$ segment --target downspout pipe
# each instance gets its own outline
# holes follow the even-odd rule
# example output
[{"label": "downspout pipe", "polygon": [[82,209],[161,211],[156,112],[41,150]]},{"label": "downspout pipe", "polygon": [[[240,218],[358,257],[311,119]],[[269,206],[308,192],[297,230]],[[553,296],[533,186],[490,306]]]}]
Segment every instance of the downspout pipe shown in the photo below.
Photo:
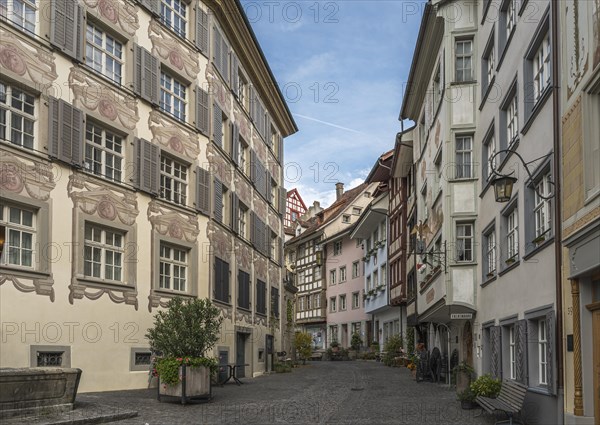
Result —
[{"label": "downspout pipe", "polygon": [[557,367],[557,384],[558,406],[557,418],[559,423],[563,423],[564,410],[563,343],[563,316],[562,293],[562,208],[561,199],[562,195],[561,182],[561,140],[560,133],[561,129],[560,88],[560,62],[559,45],[560,41],[559,34],[559,1],[551,1],[551,17],[552,25],[551,29],[552,45],[553,106],[553,152],[554,162],[553,167],[555,190],[554,215],[555,219],[555,232],[554,243],[555,247],[556,323],[556,330],[555,347]]}]

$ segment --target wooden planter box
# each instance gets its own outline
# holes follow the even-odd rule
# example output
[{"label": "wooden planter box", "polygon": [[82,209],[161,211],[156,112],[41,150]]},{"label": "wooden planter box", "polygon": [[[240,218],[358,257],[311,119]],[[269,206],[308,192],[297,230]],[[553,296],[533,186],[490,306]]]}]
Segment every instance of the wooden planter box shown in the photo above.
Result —
[{"label": "wooden planter box", "polygon": [[196,367],[192,368],[182,365],[179,369],[179,382],[174,385],[170,385],[162,383],[159,377],[158,394],[158,401],[179,399],[182,404],[186,404],[190,400],[202,400],[206,401],[210,400],[212,396],[211,377],[210,369],[206,367]]},{"label": "wooden planter box", "polygon": [[72,410],[74,405],[81,374],[81,369],[71,368],[63,368],[38,367],[34,368],[0,368],[0,419],[6,419],[12,417],[51,414]]}]

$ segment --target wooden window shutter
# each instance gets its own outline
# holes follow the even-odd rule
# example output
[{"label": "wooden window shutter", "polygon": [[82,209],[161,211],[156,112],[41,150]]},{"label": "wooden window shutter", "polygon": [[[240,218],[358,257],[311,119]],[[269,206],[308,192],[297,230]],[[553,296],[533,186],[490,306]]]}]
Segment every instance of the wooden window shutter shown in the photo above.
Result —
[{"label": "wooden window shutter", "polygon": [[502,348],[501,343],[501,326],[494,326],[490,328],[490,339],[491,361],[491,374],[494,378],[501,379],[502,377],[502,373],[501,352]]},{"label": "wooden window shutter", "polygon": [[287,194],[287,190],[285,188],[281,187],[280,186],[280,190],[279,209],[279,213],[285,215],[286,211]]},{"label": "wooden window shutter", "polygon": [[220,32],[215,25],[213,28],[213,48],[212,55],[213,63],[215,67],[220,72],[222,72],[222,66],[221,61],[222,57],[221,52],[221,43],[222,37]]},{"label": "wooden window shutter", "polygon": [[232,124],[232,132],[231,130],[232,138],[232,150],[231,148],[233,162],[238,166],[240,165],[239,157],[240,155],[241,146],[239,126],[236,124]]},{"label": "wooden window shutter", "polygon": [[210,114],[209,107],[209,93],[197,86],[196,91],[196,129],[204,135],[208,137],[209,135],[209,118]]},{"label": "wooden window shutter", "polygon": [[196,34],[195,45],[203,54],[208,55],[209,41],[209,29],[208,14],[202,10],[198,5],[196,8]]},{"label": "wooden window shutter", "polygon": [[134,85],[133,89],[135,93],[143,99],[155,105],[159,104],[159,89],[160,79],[159,81],[160,67],[158,58],[154,56],[148,51],[139,45],[134,45],[135,60],[134,81]]},{"label": "wooden window shutter", "polygon": [[160,151],[159,147],[144,139],[136,139],[137,176],[136,183],[136,188],[152,195],[158,195],[159,191],[160,171],[159,167],[160,159]]},{"label": "wooden window shutter", "polygon": [[239,200],[238,196],[234,193],[232,193],[231,212],[231,226],[234,233],[238,234],[239,232],[239,225],[240,225],[238,217],[239,204]]},{"label": "wooden window shutter", "polygon": [[49,156],[79,168],[83,162],[85,129],[84,128],[84,113],[65,101],[49,97],[49,115],[48,144]]},{"label": "wooden window shutter", "polygon": [[255,228],[255,213],[252,211],[251,210],[249,215],[250,217],[250,242],[255,246],[256,231]]},{"label": "wooden window shutter", "polygon": [[275,146],[272,145],[271,130],[271,120],[270,116],[267,112],[265,115],[265,132],[264,137],[267,143],[271,150],[275,150]]},{"label": "wooden window shutter", "polygon": [[214,260],[214,265],[213,265],[215,280],[214,278],[213,298],[217,299],[221,299],[220,295],[221,287],[221,272],[222,270],[219,258],[215,257]]},{"label": "wooden window shutter", "polygon": [[272,181],[271,174],[269,170],[268,169],[265,173],[266,184],[265,185],[265,196],[268,202],[272,204],[273,203],[271,185],[272,187]]},{"label": "wooden window shutter", "polygon": [[223,118],[222,111],[216,102],[213,102],[213,140],[216,145],[223,148],[222,134]]},{"label": "wooden window shutter", "polygon": [[278,144],[277,151],[277,158],[280,163],[283,161],[283,150],[284,146],[283,141],[283,137],[280,135],[278,135],[277,140]]},{"label": "wooden window shutter", "polygon": [[223,224],[223,189],[222,182],[218,179],[214,177],[214,192],[213,190],[214,198],[214,219],[219,222]]},{"label": "wooden window shutter", "polygon": [[69,56],[75,59],[80,59],[77,55],[78,47],[81,48],[81,40],[80,32],[82,29],[81,20],[83,17],[81,14],[82,10],[79,6],[77,0],[54,0],[51,5],[50,34],[50,42],[64,53]]},{"label": "wooden window shutter", "polygon": [[227,302],[228,304],[231,300],[230,293],[230,274],[229,263],[224,261],[222,261],[223,269],[222,273],[223,279],[223,301]]},{"label": "wooden window shutter", "polygon": [[254,185],[255,184],[256,176],[256,170],[255,166],[257,160],[255,151],[252,148],[250,151],[250,175],[251,181]]},{"label": "wooden window shutter", "polygon": [[159,15],[160,13],[160,0],[139,0],[139,3],[151,13],[155,15]]},{"label": "wooden window shutter", "polygon": [[516,365],[516,380],[527,385],[528,378],[527,349],[527,320],[520,320],[516,322],[515,329],[516,334],[515,337]]},{"label": "wooden window shutter", "polygon": [[224,80],[228,83],[230,82],[230,65],[229,46],[226,41],[224,37],[221,36],[221,56],[222,54],[221,61],[221,74]]},{"label": "wooden window shutter", "polygon": [[210,173],[206,170],[200,167],[197,167],[196,172],[197,183],[196,202],[196,209],[203,214],[210,216]]},{"label": "wooden window shutter", "polygon": [[239,61],[236,54],[232,50],[231,57],[231,84],[235,98],[237,99],[239,95],[238,91],[239,85]]},{"label": "wooden window shutter", "polygon": [[278,263],[281,265],[283,265],[283,261],[284,249],[283,239],[280,237],[278,237],[278,241],[277,241],[279,248]]},{"label": "wooden window shutter", "polygon": [[546,346],[547,374],[547,380],[548,390],[552,395],[556,394],[556,389],[554,369],[554,365],[555,359],[554,360],[555,344],[555,313],[553,309],[547,313],[545,318],[546,324],[547,343]]},{"label": "wooden window shutter", "polygon": [[249,97],[250,111],[250,117],[252,122],[255,122],[256,106],[256,92],[253,86],[251,86],[249,90],[249,94],[250,98]]}]

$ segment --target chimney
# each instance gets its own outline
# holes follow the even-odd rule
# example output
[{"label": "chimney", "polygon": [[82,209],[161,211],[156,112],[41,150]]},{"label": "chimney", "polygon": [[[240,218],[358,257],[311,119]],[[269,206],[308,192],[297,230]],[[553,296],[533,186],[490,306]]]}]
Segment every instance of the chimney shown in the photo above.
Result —
[{"label": "chimney", "polygon": [[338,199],[339,201],[342,196],[344,192],[344,183],[339,182],[335,184],[336,190],[336,202]]}]

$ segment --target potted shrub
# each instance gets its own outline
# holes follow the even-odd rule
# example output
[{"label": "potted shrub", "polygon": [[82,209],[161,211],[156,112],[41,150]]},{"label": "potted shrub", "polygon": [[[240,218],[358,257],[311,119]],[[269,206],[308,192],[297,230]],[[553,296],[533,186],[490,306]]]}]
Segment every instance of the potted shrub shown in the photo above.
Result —
[{"label": "potted shrub", "polygon": [[338,352],[339,350],[340,345],[338,341],[337,340],[333,340],[330,345],[331,348],[334,353]]},{"label": "potted shrub", "polygon": [[455,366],[452,370],[453,379],[456,384],[456,389],[459,394],[463,392],[469,388],[472,378],[475,372],[472,366],[471,366],[464,361]]},{"label": "potted shrub", "polygon": [[295,334],[294,345],[297,354],[304,364],[306,364],[306,360],[310,358],[312,354],[312,336],[308,333],[298,332]]},{"label": "potted shrub", "polygon": [[514,257],[508,258],[509,259],[505,260],[505,262],[507,265],[511,265],[511,264],[515,263],[516,259],[515,257],[517,256],[512,256]]},{"label": "potted shrub", "polygon": [[475,400],[477,396],[476,395],[470,388],[467,388],[463,391],[458,393],[458,398],[461,403],[461,408],[464,409],[469,410],[474,408],[478,405],[475,401]]},{"label": "potted shrub", "polygon": [[160,355],[156,358],[155,369],[159,380],[158,385],[158,397],[159,401],[163,395],[181,398],[182,405],[191,399],[211,399],[211,375],[218,370],[218,362],[216,358],[207,356],[219,338],[222,319],[220,311],[207,299],[184,299],[180,297],[175,297],[168,302],[166,310],[160,311],[154,316],[154,325],[146,333],[152,351]]},{"label": "potted shrub", "polygon": [[490,374],[486,374],[479,377],[470,385],[470,389],[475,395],[475,397],[482,396],[491,398],[495,398],[499,394],[501,387],[501,381],[498,379],[494,379]]}]

